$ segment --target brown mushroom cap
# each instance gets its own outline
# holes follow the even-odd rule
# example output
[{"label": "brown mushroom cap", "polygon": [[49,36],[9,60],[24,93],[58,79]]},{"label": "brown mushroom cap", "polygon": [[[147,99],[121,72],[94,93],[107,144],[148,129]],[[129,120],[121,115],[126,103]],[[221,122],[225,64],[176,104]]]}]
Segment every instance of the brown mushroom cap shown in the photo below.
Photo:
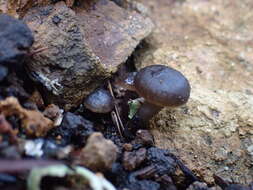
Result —
[{"label": "brown mushroom cap", "polygon": [[149,102],[155,105],[163,107],[168,106],[174,107],[175,106],[179,106],[186,103],[190,95],[190,86],[188,80],[178,71],[169,67],[162,65],[151,65],[153,66],[148,66],[140,70],[135,77],[134,83],[136,91],[139,95],[143,97]]},{"label": "brown mushroom cap", "polygon": [[91,111],[97,113],[107,113],[111,111],[114,107],[114,102],[113,98],[110,93],[107,90],[100,88],[98,89],[97,89],[89,95],[88,95],[84,101],[84,106]]}]

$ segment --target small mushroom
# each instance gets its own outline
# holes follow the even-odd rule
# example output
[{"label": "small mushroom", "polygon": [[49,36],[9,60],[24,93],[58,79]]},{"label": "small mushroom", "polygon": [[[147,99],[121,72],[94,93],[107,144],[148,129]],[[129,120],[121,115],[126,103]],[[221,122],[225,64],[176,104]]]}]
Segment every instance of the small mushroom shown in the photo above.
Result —
[{"label": "small mushroom", "polygon": [[106,113],[111,112],[114,107],[114,102],[113,98],[110,93],[106,90],[102,88],[99,88],[97,89],[89,95],[88,95],[84,101],[84,106],[91,111],[97,113]]},{"label": "small mushroom", "polygon": [[190,86],[188,81],[183,74],[176,70],[166,66],[162,65],[151,65],[153,66],[148,66],[140,70],[136,75],[134,79],[134,83],[135,89],[139,96],[145,98],[145,102],[140,108],[134,118],[137,119],[143,124],[144,124],[148,121],[164,107],[176,107],[184,104],[188,101],[190,94]]}]

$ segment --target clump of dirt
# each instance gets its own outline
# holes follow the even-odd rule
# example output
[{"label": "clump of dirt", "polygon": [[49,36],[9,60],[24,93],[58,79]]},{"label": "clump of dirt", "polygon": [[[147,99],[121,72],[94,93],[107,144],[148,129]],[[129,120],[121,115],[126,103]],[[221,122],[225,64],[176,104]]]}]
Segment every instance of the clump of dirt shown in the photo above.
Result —
[{"label": "clump of dirt", "polygon": [[42,113],[38,111],[30,110],[29,110],[22,108],[17,99],[13,98],[14,97],[10,97],[2,101],[0,101],[0,113],[6,116],[17,116],[21,121],[21,125],[24,129],[26,134],[29,136],[37,136],[35,137],[45,136],[48,131],[53,128],[53,122],[50,120],[44,117]]}]

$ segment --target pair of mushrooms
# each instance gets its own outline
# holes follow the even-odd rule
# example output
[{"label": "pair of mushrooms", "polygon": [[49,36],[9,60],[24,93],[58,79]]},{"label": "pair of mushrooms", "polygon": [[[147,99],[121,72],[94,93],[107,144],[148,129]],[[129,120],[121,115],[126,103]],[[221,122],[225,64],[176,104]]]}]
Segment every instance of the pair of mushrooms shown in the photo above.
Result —
[{"label": "pair of mushrooms", "polygon": [[[190,86],[188,80],[178,71],[172,68],[162,65],[152,65],[144,68],[135,74],[131,72],[126,80],[125,78],[125,83],[124,87],[128,89],[136,92],[139,96],[144,98],[146,100],[139,109],[134,118],[137,119],[143,124],[148,121],[164,107],[174,107],[179,106],[184,104],[188,101],[190,94]],[[101,113],[108,113],[113,109],[114,105],[113,97],[111,96],[109,92],[103,89],[97,89],[86,98],[84,102],[85,107],[90,110],[94,112]]]}]

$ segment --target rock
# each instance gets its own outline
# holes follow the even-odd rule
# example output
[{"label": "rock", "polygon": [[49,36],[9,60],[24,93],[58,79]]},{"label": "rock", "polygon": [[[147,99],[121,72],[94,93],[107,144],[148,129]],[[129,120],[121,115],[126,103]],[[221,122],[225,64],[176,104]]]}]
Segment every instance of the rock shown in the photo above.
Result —
[{"label": "rock", "polygon": [[68,112],[64,114],[61,124],[58,127],[53,130],[51,135],[54,137],[60,137],[61,143],[64,145],[72,144],[76,145],[80,147],[84,145],[89,136],[94,132],[93,127],[93,123],[87,120],[81,116],[80,115],[76,115],[70,112]]},{"label": "rock", "polygon": [[111,0],[114,2],[118,5],[126,9],[133,10],[134,10],[143,15],[144,16],[146,16],[150,14],[151,13],[151,9],[149,7],[145,6],[145,3],[141,3],[135,0]]},{"label": "rock", "polygon": [[192,91],[191,99],[187,105],[178,109],[165,109],[158,114],[154,119],[152,123],[153,133],[155,140],[157,146],[164,148],[169,148],[176,151],[179,157],[193,170],[208,182],[212,181],[212,174],[216,172],[222,172],[223,176],[230,177],[232,168],[237,168],[240,172],[234,174],[240,179],[243,176],[247,176],[250,181],[250,170],[246,164],[251,162],[247,156],[247,141],[251,142],[252,131],[251,116],[253,105],[253,97],[239,92],[227,92],[222,90],[214,92],[196,85]]},{"label": "rock", "polygon": [[[35,37],[35,47],[41,46],[48,49],[36,55],[34,55],[28,66],[33,79],[42,83],[47,90],[47,98],[48,102],[57,104],[68,109],[73,105],[81,103],[82,98],[96,87],[92,82],[96,79],[104,79],[107,75],[104,71],[101,65],[99,65],[99,60],[91,51],[84,36],[84,32],[77,20],[76,14],[63,3],[59,3],[54,6],[48,6],[31,10],[25,18],[29,26],[33,30]],[[44,15],[40,17],[37,15]]]},{"label": "rock", "polygon": [[132,189],[145,190],[149,189],[150,190],[159,190],[160,188],[160,187],[159,183],[157,183],[153,181],[149,180],[144,180],[132,179],[128,181],[130,182],[129,183],[125,185],[126,189]]},{"label": "rock", "polygon": [[123,157],[123,164],[125,169],[129,171],[136,169],[146,158],[146,152],[147,152],[145,148],[140,148],[139,150],[131,152],[125,151]]},{"label": "rock", "polygon": [[152,28],[152,23],[149,19],[145,18],[134,12],[130,12],[123,9],[108,0],[95,1],[90,4],[85,1],[79,6],[73,10],[69,8],[62,2],[56,3],[55,6],[51,5],[46,7],[31,9],[27,14],[24,19],[32,30],[36,39],[34,47],[42,47],[47,49],[39,53],[34,55],[28,66],[32,78],[36,81],[40,82],[45,88],[45,95],[49,103],[54,103],[66,109],[67,110],[80,104],[83,98],[93,91],[97,87],[103,83],[106,78],[110,77],[113,72],[116,72],[118,66],[125,61],[126,61],[140,41],[150,33]]},{"label": "rock", "polygon": [[133,145],[129,143],[127,143],[123,144],[123,146],[124,150],[129,152],[133,150]]},{"label": "rock", "polygon": [[35,89],[29,98],[29,102],[30,101],[36,104],[39,109],[43,109],[45,108],[44,101],[40,93],[37,89]]},{"label": "rock", "polygon": [[121,8],[111,1],[107,0],[99,0],[91,3],[87,3],[87,1],[83,1],[82,7],[90,7],[87,9],[77,7],[75,10],[79,21],[82,28],[84,28],[85,33],[85,37],[90,45],[92,50],[99,58],[102,65],[106,68],[107,72],[115,72],[120,64],[126,61],[127,59],[132,53],[141,40],[148,36],[151,32],[154,26],[150,19],[142,17],[141,15],[133,11],[128,11]]},{"label": "rock", "polygon": [[[33,7],[38,6],[43,6],[47,5],[61,1],[62,0],[1,0],[0,5],[0,13],[4,13],[12,16],[16,18],[22,18],[27,12],[27,11]],[[72,7],[75,1],[76,0],[65,0],[66,4],[68,7]]]},{"label": "rock", "polygon": [[251,163],[253,163],[253,144],[247,147],[247,152],[251,159]]},{"label": "rock", "polygon": [[45,109],[43,113],[44,116],[52,120],[53,122],[54,120],[54,126],[59,126],[61,123],[63,119],[63,110],[62,110],[57,106],[53,104],[49,104],[51,105],[48,105]]},{"label": "rock", "polygon": [[81,164],[90,169],[96,171],[104,171],[109,170],[112,168],[112,164],[116,161],[117,155],[117,147],[112,141],[108,140],[105,139],[101,133],[93,133],[88,139],[86,146],[82,149],[80,159]]},{"label": "rock", "polygon": [[[24,57],[33,43],[33,37],[32,33],[25,23],[24,22],[14,18],[5,14],[0,14],[0,29],[1,27],[0,36],[0,62],[1,64],[6,63],[17,63],[19,64],[23,62]],[[10,66],[12,65],[7,65]]]},{"label": "rock", "polygon": [[192,89],[192,93],[189,101],[186,105],[178,109],[164,109],[150,122],[156,145],[162,148],[169,149],[185,162],[189,168],[199,177],[209,184],[213,182],[213,174],[218,172],[224,178],[233,179],[242,184],[252,182],[252,161],[247,149],[253,142],[252,119],[253,109],[253,95],[252,91],[253,81],[252,33],[252,16],[247,17],[253,2],[249,1],[232,3],[228,0],[222,1],[217,0],[209,1],[194,0],[169,2],[165,0],[155,1],[149,1],[139,0],[152,9],[150,16],[157,26],[151,36],[144,40],[147,48],[136,53],[136,66],[140,68],[154,64],[162,64],[170,66],[180,71],[189,79]]},{"label": "rock", "polygon": [[138,130],[136,133],[136,137],[132,142],[132,144],[140,144],[144,146],[150,146],[154,145],[154,139],[151,133],[147,130]]}]

